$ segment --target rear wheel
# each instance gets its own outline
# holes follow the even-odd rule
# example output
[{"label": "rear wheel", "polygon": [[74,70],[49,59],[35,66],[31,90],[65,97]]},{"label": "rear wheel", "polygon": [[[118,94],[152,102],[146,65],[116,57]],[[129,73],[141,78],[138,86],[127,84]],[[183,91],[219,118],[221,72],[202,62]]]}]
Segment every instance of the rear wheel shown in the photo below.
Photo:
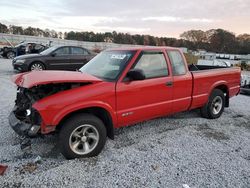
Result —
[{"label": "rear wheel", "polygon": [[218,89],[214,89],[209,98],[209,100],[206,105],[201,108],[201,113],[202,117],[204,117],[210,119],[215,119],[220,117],[224,110],[225,104],[225,97],[223,91],[222,91]]},{"label": "rear wheel", "polygon": [[45,66],[41,63],[39,62],[35,62],[33,63],[32,63],[30,67],[30,71],[40,71],[45,70]]},{"label": "rear wheel", "polygon": [[12,51],[11,51],[7,53],[7,57],[8,59],[12,59],[15,58],[16,54]]},{"label": "rear wheel", "polygon": [[65,122],[60,132],[59,139],[59,145],[61,152],[66,159],[81,158],[90,157],[98,155],[102,150],[105,144],[107,135],[105,126],[101,120],[95,116],[90,114],[79,114],[72,117]]}]

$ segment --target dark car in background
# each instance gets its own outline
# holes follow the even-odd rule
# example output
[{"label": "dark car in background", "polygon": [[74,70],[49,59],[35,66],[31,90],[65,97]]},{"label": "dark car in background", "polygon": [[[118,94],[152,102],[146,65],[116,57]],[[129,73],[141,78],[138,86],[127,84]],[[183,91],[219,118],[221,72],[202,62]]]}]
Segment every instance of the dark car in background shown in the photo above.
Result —
[{"label": "dark car in background", "polygon": [[96,54],[92,53],[88,50],[82,47],[74,46],[54,46],[49,48],[38,54],[32,54],[24,55],[14,58],[12,62],[13,68],[17,70],[22,72],[36,70],[70,70],[72,71],[77,70],[87,63],[89,60],[93,58]]},{"label": "dark car in background", "polygon": [[31,54],[35,53],[39,53],[45,50],[46,48],[46,46],[42,45],[42,44],[34,42],[23,42],[17,45],[12,47],[10,46],[6,46],[0,49],[0,55],[6,58],[12,59],[17,56],[23,55],[28,53]]},{"label": "dark car in background", "polygon": [[241,79],[241,92],[242,94],[246,94],[250,95],[250,75],[247,71],[243,71],[245,72],[242,72]]}]

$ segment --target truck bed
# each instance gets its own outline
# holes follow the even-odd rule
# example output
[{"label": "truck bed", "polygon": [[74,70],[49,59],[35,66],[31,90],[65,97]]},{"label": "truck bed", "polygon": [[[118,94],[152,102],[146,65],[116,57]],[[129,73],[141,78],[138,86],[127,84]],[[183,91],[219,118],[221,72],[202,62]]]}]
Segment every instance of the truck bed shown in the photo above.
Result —
[{"label": "truck bed", "polygon": [[241,72],[240,68],[236,67],[222,67],[214,66],[194,65],[190,65],[189,68],[193,78],[193,92],[192,96],[193,96],[191,108],[192,109],[196,108],[205,103],[206,103],[211,92],[211,89],[221,85],[227,86],[224,88],[228,90],[228,96],[229,98],[238,94],[240,89],[240,85],[239,82],[241,74]]},{"label": "truck bed", "polygon": [[227,68],[231,68],[232,67],[227,67],[217,66],[203,65],[196,65],[192,64],[188,66],[190,72],[191,70],[191,72],[196,71],[207,70],[214,69],[222,69],[223,67],[223,69]]}]

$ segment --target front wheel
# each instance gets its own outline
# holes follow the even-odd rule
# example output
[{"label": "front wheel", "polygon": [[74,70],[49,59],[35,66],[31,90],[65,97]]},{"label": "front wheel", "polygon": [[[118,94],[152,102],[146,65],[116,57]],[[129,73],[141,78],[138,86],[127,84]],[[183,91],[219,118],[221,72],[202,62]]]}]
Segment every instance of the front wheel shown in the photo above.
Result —
[{"label": "front wheel", "polygon": [[224,110],[225,104],[225,97],[224,92],[218,89],[214,89],[209,98],[209,100],[206,105],[201,108],[201,113],[202,117],[204,117],[210,119],[215,119],[220,117]]},{"label": "front wheel", "polygon": [[14,59],[16,55],[13,51],[9,51],[11,52],[8,52],[6,56],[7,56],[8,59]]},{"label": "front wheel", "polygon": [[35,62],[33,63],[32,63],[30,67],[30,71],[40,71],[45,70],[45,66],[41,63],[39,62]]},{"label": "front wheel", "polygon": [[79,158],[92,157],[98,155],[102,150],[105,144],[107,135],[105,126],[101,120],[95,116],[90,114],[79,114],[72,117],[65,122],[60,132],[59,137],[59,145],[61,152],[65,158],[70,159]]}]

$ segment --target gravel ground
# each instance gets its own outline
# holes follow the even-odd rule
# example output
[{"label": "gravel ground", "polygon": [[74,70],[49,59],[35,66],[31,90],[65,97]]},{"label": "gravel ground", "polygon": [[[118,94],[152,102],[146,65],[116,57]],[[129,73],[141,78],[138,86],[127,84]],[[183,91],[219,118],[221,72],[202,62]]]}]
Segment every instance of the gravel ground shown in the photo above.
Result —
[{"label": "gravel ground", "polygon": [[[169,117],[153,120],[133,126],[116,130],[115,140],[108,140],[103,152],[97,157],[87,159],[65,160],[56,147],[57,136],[49,136],[32,140],[32,149],[33,155],[28,156],[24,156],[21,151],[19,145],[18,138],[8,125],[7,117],[13,105],[16,93],[15,87],[10,81],[11,75],[16,74],[12,71],[11,62],[8,60],[0,59],[0,136],[0,164],[8,165],[8,168],[4,176],[0,176],[0,187],[192,187],[250,187],[250,96],[240,95],[232,99],[230,108],[227,108],[221,118],[214,120],[201,119],[198,111],[194,111],[182,113]],[[35,161],[38,154],[42,160]]]}]

